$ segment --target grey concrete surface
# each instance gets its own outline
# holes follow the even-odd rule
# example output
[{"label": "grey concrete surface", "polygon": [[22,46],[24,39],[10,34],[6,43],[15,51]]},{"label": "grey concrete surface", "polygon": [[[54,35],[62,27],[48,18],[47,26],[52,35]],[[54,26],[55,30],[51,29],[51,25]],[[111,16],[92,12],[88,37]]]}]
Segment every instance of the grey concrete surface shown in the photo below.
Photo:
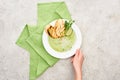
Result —
[{"label": "grey concrete surface", "polygon": [[[73,19],[77,22],[74,22],[78,25],[81,30],[83,38],[83,42],[81,48],[84,54],[85,58],[85,60],[83,66],[83,80],[120,80],[120,0],[65,0]],[[20,34],[26,23],[31,24],[36,24],[37,20],[37,3],[39,2],[43,2],[62,1],[60,0],[0,0],[0,80],[29,80],[29,53],[23,49],[17,46],[15,43],[16,40]],[[71,62],[70,64],[70,59],[65,59],[67,60],[61,60],[52,67],[47,70],[44,74],[37,79],[38,80],[74,80],[74,72]]]}]

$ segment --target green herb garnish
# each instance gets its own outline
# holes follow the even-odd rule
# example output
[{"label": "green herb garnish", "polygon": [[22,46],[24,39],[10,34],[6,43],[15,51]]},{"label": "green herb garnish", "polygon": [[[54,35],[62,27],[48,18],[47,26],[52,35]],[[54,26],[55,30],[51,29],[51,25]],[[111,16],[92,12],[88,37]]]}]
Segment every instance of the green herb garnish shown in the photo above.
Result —
[{"label": "green herb garnish", "polygon": [[69,20],[71,21],[65,21],[65,30],[68,31],[69,29],[75,21],[73,20]]}]

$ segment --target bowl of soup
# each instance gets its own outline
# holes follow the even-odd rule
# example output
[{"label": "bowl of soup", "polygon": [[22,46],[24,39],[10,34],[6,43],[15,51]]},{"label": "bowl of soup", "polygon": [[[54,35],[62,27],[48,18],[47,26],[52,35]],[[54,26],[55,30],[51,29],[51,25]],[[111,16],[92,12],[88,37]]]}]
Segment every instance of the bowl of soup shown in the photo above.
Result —
[{"label": "bowl of soup", "polygon": [[43,32],[42,39],[43,45],[46,50],[48,53],[49,54],[54,57],[59,58],[68,58],[74,55],[76,50],[76,49],[80,48],[82,42],[82,38],[80,30],[76,24],[73,22],[75,21],[63,19],[58,19],[56,20],[55,20],[51,22],[47,25],[46,25],[44,30]]}]

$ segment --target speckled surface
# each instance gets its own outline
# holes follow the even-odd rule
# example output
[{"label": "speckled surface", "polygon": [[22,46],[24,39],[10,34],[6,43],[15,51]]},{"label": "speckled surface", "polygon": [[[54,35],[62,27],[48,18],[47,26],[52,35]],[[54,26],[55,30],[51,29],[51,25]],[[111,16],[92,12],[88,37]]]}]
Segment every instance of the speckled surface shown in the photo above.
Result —
[{"label": "speckled surface", "polygon": [[[85,60],[83,66],[83,80],[119,80],[120,78],[120,0],[65,0],[66,3],[73,18],[76,22],[75,22],[79,27],[81,30],[83,38],[83,42],[81,47],[83,52],[85,56]],[[37,20],[37,3],[39,2],[43,2],[62,1],[60,0],[0,0],[0,80],[29,80],[29,53],[23,49],[17,46],[15,43],[16,40],[20,34],[26,23],[31,24],[36,24]],[[74,72],[71,62],[70,64],[70,59],[65,59],[67,60],[61,60],[56,64],[52,67],[47,70],[44,74],[37,79],[38,80],[74,80]]]}]

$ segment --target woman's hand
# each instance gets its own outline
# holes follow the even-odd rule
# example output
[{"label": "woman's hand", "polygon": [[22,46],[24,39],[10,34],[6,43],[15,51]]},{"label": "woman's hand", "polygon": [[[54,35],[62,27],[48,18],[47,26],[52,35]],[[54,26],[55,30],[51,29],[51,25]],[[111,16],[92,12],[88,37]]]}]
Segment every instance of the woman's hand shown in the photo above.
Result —
[{"label": "woman's hand", "polygon": [[75,57],[74,55],[71,60],[74,68],[75,70],[75,75],[76,79],[74,80],[82,80],[82,66],[84,58],[82,53],[81,53],[80,49],[77,49],[75,53]]}]

